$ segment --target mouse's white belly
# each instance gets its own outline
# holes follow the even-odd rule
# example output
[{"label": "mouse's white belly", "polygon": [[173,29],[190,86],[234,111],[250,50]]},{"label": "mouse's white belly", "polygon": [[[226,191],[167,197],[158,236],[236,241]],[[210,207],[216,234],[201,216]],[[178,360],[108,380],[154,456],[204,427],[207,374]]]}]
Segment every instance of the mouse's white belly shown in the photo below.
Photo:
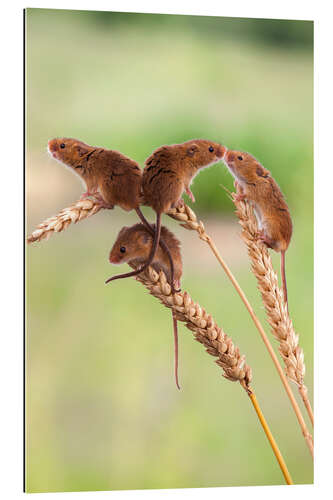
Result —
[{"label": "mouse's white belly", "polygon": [[254,215],[255,215],[257,221],[258,227],[259,230],[263,229],[263,224],[261,211],[259,209],[257,205],[253,204]]}]

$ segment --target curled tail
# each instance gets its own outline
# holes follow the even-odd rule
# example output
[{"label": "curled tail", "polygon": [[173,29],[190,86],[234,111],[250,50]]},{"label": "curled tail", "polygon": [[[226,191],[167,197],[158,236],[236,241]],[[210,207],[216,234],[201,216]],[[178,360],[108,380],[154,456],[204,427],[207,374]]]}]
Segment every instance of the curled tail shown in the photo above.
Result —
[{"label": "curled tail", "polygon": [[180,387],[178,377],[178,326],[177,322],[176,315],[173,309],[172,310],[173,325],[174,337],[174,369],[176,385],[180,391]]},{"label": "curled tail", "polygon": [[[172,291],[172,293],[175,293],[181,290],[176,290],[174,286],[174,265],[172,257],[168,247],[162,239],[161,238],[159,244],[161,247],[165,252],[167,254],[170,266],[170,273],[171,279],[170,279]],[[155,235],[155,231],[143,214],[140,208],[136,208],[136,211],[140,219],[144,225],[148,230],[153,237]]]},{"label": "curled tail", "polygon": [[285,250],[283,251],[281,251],[281,276],[283,288],[284,298],[285,302],[287,306],[287,310],[289,313],[288,309],[288,305],[287,286],[286,280],[285,263]]},{"label": "curled tail", "polygon": [[161,229],[161,214],[157,214],[156,221],[156,230],[154,236],[153,244],[147,261],[142,267],[134,271],[111,277],[105,281],[106,284],[117,279],[121,279],[138,275],[148,268],[153,261],[159,244]]}]

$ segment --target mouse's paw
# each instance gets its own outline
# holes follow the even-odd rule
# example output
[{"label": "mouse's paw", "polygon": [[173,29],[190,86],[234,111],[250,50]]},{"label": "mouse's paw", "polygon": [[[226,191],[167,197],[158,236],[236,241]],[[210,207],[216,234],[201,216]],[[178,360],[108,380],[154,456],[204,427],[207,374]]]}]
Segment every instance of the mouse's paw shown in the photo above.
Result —
[{"label": "mouse's paw", "polygon": [[245,194],[238,192],[235,195],[235,199],[237,202],[244,201],[245,201],[246,197]]},{"label": "mouse's paw", "polygon": [[262,241],[264,241],[266,237],[266,236],[263,229],[260,230],[259,229],[256,235],[257,240]]},{"label": "mouse's paw", "polygon": [[235,199],[235,200],[239,202],[240,201],[244,201],[246,198],[245,194],[243,189],[237,180],[234,181],[234,186],[236,190]]},{"label": "mouse's paw", "polygon": [[187,195],[189,196],[193,203],[195,203],[195,198],[192,192],[188,186],[185,190]]},{"label": "mouse's paw", "polygon": [[175,208],[179,208],[180,209],[184,207],[185,205],[185,203],[183,199],[181,197],[176,204],[174,206]]},{"label": "mouse's paw", "polygon": [[97,201],[101,201],[99,200],[102,199],[100,193],[96,191],[91,191],[87,190],[87,191],[81,194],[80,200],[84,200],[89,197],[94,197]]},{"label": "mouse's paw", "polygon": [[267,236],[267,235],[262,228],[261,230],[258,231],[257,235],[257,239],[258,241],[262,241],[268,248],[273,248],[273,240]]},{"label": "mouse's paw", "polygon": [[115,206],[105,201],[101,194],[97,191],[89,194],[94,198],[94,201],[98,204],[100,208],[109,209],[113,209],[114,207]]},{"label": "mouse's paw", "polygon": [[101,203],[105,203],[105,201],[100,192],[96,191],[96,192],[90,194],[95,198],[96,202],[97,201]]}]

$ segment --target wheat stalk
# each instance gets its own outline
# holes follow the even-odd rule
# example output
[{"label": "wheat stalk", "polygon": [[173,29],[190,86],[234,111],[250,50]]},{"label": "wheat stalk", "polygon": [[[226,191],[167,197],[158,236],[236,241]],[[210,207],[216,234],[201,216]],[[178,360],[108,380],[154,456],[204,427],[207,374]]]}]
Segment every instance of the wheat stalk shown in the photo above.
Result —
[{"label": "wheat stalk", "polygon": [[249,203],[245,201],[238,201],[234,193],[232,198],[236,207],[236,213],[242,228],[242,237],[247,246],[252,266],[252,270],[256,277],[258,285],[272,331],[272,333],[279,343],[279,351],[284,361],[286,374],[290,380],[297,384],[301,396],[313,425],[313,412],[309,401],[307,388],[304,383],[305,369],[304,355],[303,351],[299,345],[299,335],[296,334],[285,303],[282,290],[279,287],[277,275],[273,268],[271,258],[266,245],[257,238],[258,229],[257,224],[257,220]]},{"label": "wheat stalk", "polygon": [[263,415],[254,392],[250,385],[252,378],[252,369],[246,364],[245,355],[241,355],[237,346],[235,346],[232,340],[216,323],[210,314],[209,314],[197,303],[195,303],[187,292],[180,292],[172,294],[171,287],[166,278],[165,274],[161,270],[158,274],[152,267],[148,267],[145,271],[135,277],[136,280],[140,282],[148,289],[149,293],[155,297],[165,306],[172,309],[175,314],[178,321],[184,322],[189,330],[193,333],[194,337],[199,343],[203,344],[209,354],[217,358],[216,363],[221,367],[223,377],[230,381],[238,381],[248,395],[253,405],[258,417],[276,457],[287,484],[293,484],[292,479],[276,442]]},{"label": "wheat stalk", "polygon": [[223,260],[214,243],[211,237],[206,233],[204,225],[197,217],[193,210],[185,204],[171,210],[167,214],[182,224],[180,225],[186,229],[196,231],[201,239],[207,243],[232,283],[248,311],[255,325],[258,330],[265,345],[277,370],[283,385],[289,398],[300,426],[303,435],[310,452],[313,458],[313,440],[311,435],[308,430],[299,407],[291,389],[287,379],[269,340],[258,318],[255,314],[246,296],[224,260]]},{"label": "wheat stalk", "polygon": [[60,232],[66,229],[70,224],[78,222],[97,213],[101,208],[100,203],[93,199],[87,199],[83,200],[79,200],[69,207],[63,209],[55,216],[51,217],[40,223],[30,236],[27,237],[27,243],[39,242],[44,239],[48,240],[52,234]]}]

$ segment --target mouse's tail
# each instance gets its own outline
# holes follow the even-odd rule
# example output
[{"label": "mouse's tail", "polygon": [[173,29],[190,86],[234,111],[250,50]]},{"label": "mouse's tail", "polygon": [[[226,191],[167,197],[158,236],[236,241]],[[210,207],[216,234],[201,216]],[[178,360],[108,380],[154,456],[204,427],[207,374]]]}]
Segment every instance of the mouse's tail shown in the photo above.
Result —
[{"label": "mouse's tail", "polygon": [[287,312],[288,310],[288,303],[287,286],[286,279],[285,260],[285,250],[283,251],[281,251],[281,276],[283,288],[284,299],[287,306]]},{"label": "mouse's tail", "polygon": [[157,214],[156,223],[156,230],[154,235],[153,244],[148,258],[144,265],[138,269],[134,271],[127,273],[110,277],[109,279],[105,281],[106,284],[112,281],[129,277],[135,276],[141,273],[150,266],[154,259],[159,244],[161,228],[161,214]]},{"label": "mouse's tail", "polygon": [[[170,278],[171,283],[172,293],[175,293],[181,290],[176,290],[174,286],[174,263],[170,252],[168,247],[163,240],[163,239],[160,238],[159,244],[163,250],[167,254],[170,266],[170,272],[171,280]],[[136,208],[135,211],[136,209],[137,214],[144,225],[148,230],[153,237],[155,235],[155,231],[154,229],[149,222],[145,217],[142,212],[140,208]]]},{"label": "mouse's tail", "polygon": [[174,369],[176,385],[179,390],[180,390],[180,388],[178,376],[178,325],[176,317],[176,315],[173,309],[172,310],[173,325],[174,337]]}]

